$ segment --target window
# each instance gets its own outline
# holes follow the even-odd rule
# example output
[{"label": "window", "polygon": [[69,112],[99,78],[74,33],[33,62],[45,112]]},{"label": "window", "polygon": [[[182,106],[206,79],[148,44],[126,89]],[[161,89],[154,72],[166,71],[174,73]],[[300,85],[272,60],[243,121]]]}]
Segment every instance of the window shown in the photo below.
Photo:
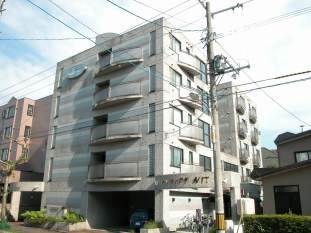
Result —
[{"label": "window", "polygon": [[181,110],[173,106],[171,106],[171,116],[170,123],[174,124],[175,125],[180,126],[183,121],[183,116],[181,115],[183,115]]},{"label": "window", "polygon": [[296,152],[295,153],[295,158],[297,163],[311,159],[311,149],[310,151]]},{"label": "window", "polygon": [[30,105],[29,103],[27,110],[27,115],[29,116],[33,116],[33,107],[34,109],[33,105]]},{"label": "window", "polygon": [[211,158],[203,155],[200,155],[200,157],[199,162],[200,166],[204,168],[204,171],[208,171],[206,170],[210,171],[212,170],[211,167]]},{"label": "window", "polygon": [[208,83],[207,78],[206,66],[204,62],[200,61],[200,78],[203,82],[207,84]]},{"label": "window", "polygon": [[3,161],[7,161],[8,159],[9,149],[7,148],[5,148],[1,150],[1,155],[0,159]]},{"label": "window", "polygon": [[191,80],[187,79],[187,85],[190,89],[191,87]]},{"label": "window", "polygon": [[29,126],[25,126],[24,135],[24,137],[30,137],[31,133],[31,127]]},{"label": "window", "polygon": [[50,144],[51,142],[50,148],[53,149],[55,148],[56,136],[57,126],[53,126],[53,133],[51,137],[51,141]]},{"label": "window", "polygon": [[224,161],[223,165],[224,163],[224,171],[228,171],[237,172],[237,173],[239,172],[238,165],[232,164]]},{"label": "window", "polygon": [[192,125],[192,115],[190,114],[188,114],[188,125]]},{"label": "window", "polygon": [[189,151],[189,164],[192,165],[193,165],[193,152]]},{"label": "window", "polygon": [[52,181],[53,167],[54,162],[54,158],[52,157],[51,156],[49,165],[48,180],[49,182]]},{"label": "window", "polygon": [[23,146],[22,152],[22,156],[24,159],[28,159],[29,157],[29,149],[24,147]]},{"label": "window", "polygon": [[4,138],[10,138],[12,134],[12,126],[8,126],[10,127],[5,127],[4,134]]},{"label": "window", "polygon": [[171,67],[170,69],[172,81],[172,85],[177,86],[182,86],[182,75],[173,69]]},{"label": "window", "polygon": [[173,51],[177,52],[181,51],[181,42],[171,34],[170,35],[170,47]]},{"label": "window", "polygon": [[156,90],[156,65],[153,65],[149,67],[149,92],[152,92]]},{"label": "window", "polygon": [[59,113],[60,100],[60,96],[57,96],[55,101],[54,114],[54,118],[57,118]]},{"label": "window", "polygon": [[149,55],[151,56],[156,54],[156,31],[152,31],[151,33],[150,31],[150,37],[149,41],[150,45],[149,49],[150,49]]},{"label": "window", "polygon": [[156,111],[155,107],[155,103],[151,103],[153,104],[149,104],[149,115],[148,113],[149,119],[149,132],[155,132],[155,109]]},{"label": "window", "polygon": [[183,150],[179,148],[172,146],[170,146],[171,156],[171,166],[176,167],[181,167],[181,165],[183,162]]},{"label": "window", "polygon": [[15,113],[15,106],[10,106],[12,107],[9,107],[7,111],[7,115],[6,118],[10,118],[14,117]]},{"label": "window", "polygon": [[155,144],[151,144],[153,145],[149,145],[149,157],[148,155],[149,167],[148,172],[149,176],[154,176],[155,172]]},{"label": "window", "polygon": [[207,92],[203,91],[202,94],[202,103],[203,101],[202,106],[202,111],[205,113],[209,114],[209,94]]},{"label": "window", "polygon": [[198,126],[203,129],[203,137],[204,145],[208,147],[211,147],[210,131],[210,125],[207,123],[201,120],[199,120],[199,124]]}]

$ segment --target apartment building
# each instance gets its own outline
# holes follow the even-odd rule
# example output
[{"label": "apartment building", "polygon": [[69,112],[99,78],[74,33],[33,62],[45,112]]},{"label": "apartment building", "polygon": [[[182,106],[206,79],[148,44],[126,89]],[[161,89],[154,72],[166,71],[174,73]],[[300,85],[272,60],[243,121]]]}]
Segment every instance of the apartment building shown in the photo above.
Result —
[{"label": "apartment building", "polygon": [[220,137],[221,150],[233,157],[235,162],[241,175],[241,182],[242,196],[247,196],[255,199],[257,213],[261,213],[260,201],[261,203],[261,188],[260,183],[251,179],[250,174],[253,169],[257,167],[262,167],[262,163],[260,139],[260,133],[258,121],[256,104],[247,96],[239,93],[238,87],[232,82],[228,82],[218,85],[217,89],[219,109]]},{"label": "apartment building", "polygon": [[[140,209],[146,210],[155,221],[163,221],[166,226],[174,229],[178,228],[187,214],[195,214],[196,209],[201,209],[204,213],[212,215],[214,208],[213,164],[213,155],[211,139],[211,123],[208,94],[209,88],[206,67],[203,56],[198,53],[190,41],[181,33],[174,33],[174,27],[162,18],[121,35],[109,33],[98,36],[96,46],[58,63],[56,81],[53,97],[50,124],[53,134],[49,136],[45,172],[45,190],[42,201],[42,207],[52,214],[59,214],[64,209],[72,209],[85,216],[91,228],[129,225],[130,214]],[[227,218],[236,217],[236,202],[240,197],[240,174],[233,167],[224,172],[224,181]],[[225,158],[232,164],[231,157],[224,154]]]},{"label": "apartment building", "polygon": [[[52,96],[48,96],[37,100],[33,100],[28,98],[17,99],[13,97],[9,100],[7,104],[0,106],[0,111],[2,115],[0,122],[0,130],[1,134],[0,141],[0,157],[1,161],[5,161],[9,160],[13,161],[19,159],[22,155],[29,159],[27,162],[17,167],[9,179],[10,190],[14,191],[9,196],[10,212],[14,220],[18,220],[20,213],[30,209],[40,209],[41,198],[43,189],[43,178],[46,150],[51,102]],[[3,185],[3,181],[1,177],[1,185]]]},{"label": "apartment building", "polygon": [[289,213],[303,215],[311,215],[310,195],[311,189],[310,183],[311,167],[311,130],[308,131],[297,133],[286,132],[278,135],[274,142],[276,143],[280,166],[276,168],[269,168],[255,169],[251,176],[256,179],[262,181],[264,194],[264,202],[263,209],[265,214],[284,214]]}]

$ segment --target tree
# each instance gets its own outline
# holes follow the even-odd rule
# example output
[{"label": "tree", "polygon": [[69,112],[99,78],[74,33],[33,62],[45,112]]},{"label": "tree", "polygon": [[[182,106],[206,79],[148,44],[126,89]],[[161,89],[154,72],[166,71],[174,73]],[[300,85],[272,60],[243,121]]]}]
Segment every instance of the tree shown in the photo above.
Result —
[{"label": "tree", "polygon": [[[28,161],[28,155],[24,153],[16,160],[8,160],[4,161],[0,160],[0,169],[1,169],[0,173],[3,178],[4,184],[2,195],[1,217],[1,219],[6,219],[6,210],[8,191],[9,179],[13,172],[13,171],[17,169],[15,168],[19,165],[24,163]],[[17,140],[9,139],[11,140],[22,146],[23,150],[21,151],[26,151],[26,150],[23,149],[27,148],[27,150],[28,152],[28,146],[26,147],[25,145],[26,143],[27,146],[27,140],[25,139],[25,144],[21,144]]]}]

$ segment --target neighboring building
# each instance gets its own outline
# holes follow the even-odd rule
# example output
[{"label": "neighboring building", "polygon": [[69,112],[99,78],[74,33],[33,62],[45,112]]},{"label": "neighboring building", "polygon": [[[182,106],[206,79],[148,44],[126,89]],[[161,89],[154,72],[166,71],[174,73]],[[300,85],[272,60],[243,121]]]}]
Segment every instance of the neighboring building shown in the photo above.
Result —
[{"label": "neighboring building", "polygon": [[227,82],[218,85],[217,90],[219,112],[220,138],[221,150],[226,153],[232,156],[239,168],[239,172],[241,173],[241,183],[242,195],[255,199],[257,213],[261,213],[261,188],[260,183],[251,179],[249,176],[254,167],[262,167],[262,163],[260,139],[260,132],[258,123],[257,108],[255,103],[251,99],[244,95],[239,94],[239,89],[235,86],[233,82]]},{"label": "neighboring building", "polygon": [[262,167],[267,168],[275,168],[279,167],[279,160],[278,155],[276,150],[271,150],[264,147],[261,148],[262,157],[262,161],[263,165]]},{"label": "neighboring building", "polygon": [[311,198],[310,194],[311,190],[310,180],[311,174],[311,130],[309,130],[304,132],[295,134],[286,132],[278,136],[275,141],[279,157],[280,168],[260,169],[255,170],[252,176],[257,179],[262,181],[264,194],[264,213],[269,214],[277,213],[278,214],[290,213],[307,215],[311,215]]},{"label": "neighboring building", "polygon": [[[17,220],[20,213],[30,209],[40,209],[41,196],[43,189],[43,178],[46,150],[46,146],[48,135],[48,126],[52,96],[48,96],[37,100],[33,100],[28,98],[17,99],[13,97],[7,104],[0,106],[0,110],[2,114],[0,121],[0,128],[1,132],[0,143],[0,158],[2,161],[19,159],[23,155],[29,158],[28,162],[22,165],[18,166],[9,179],[10,187],[13,191],[9,197],[11,215]],[[0,184],[3,185],[2,179]]]},{"label": "neighboring building", "polygon": [[[180,33],[170,33],[171,26],[165,19],[160,19],[123,34],[104,34],[97,37],[97,46],[89,49],[58,63],[56,81],[54,89],[50,127],[54,133],[49,137],[45,171],[45,190],[41,205],[51,214],[61,213],[64,208],[72,209],[84,215],[92,228],[128,225],[130,216],[137,209],[149,210],[149,215],[157,221],[164,221],[167,227],[176,228],[188,213],[195,214],[195,209],[200,209],[207,214],[212,214],[214,209],[213,160],[211,137],[211,121],[209,109],[207,73],[203,57],[198,54],[189,40]],[[226,216],[236,219],[236,203],[240,196],[240,188],[239,159],[224,153],[224,181]],[[197,173],[200,181],[195,176],[193,182],[188,184],[192,175],[178,175],[182,173]],[[207,180],[208,184],[203,187],[199,185]]]}]

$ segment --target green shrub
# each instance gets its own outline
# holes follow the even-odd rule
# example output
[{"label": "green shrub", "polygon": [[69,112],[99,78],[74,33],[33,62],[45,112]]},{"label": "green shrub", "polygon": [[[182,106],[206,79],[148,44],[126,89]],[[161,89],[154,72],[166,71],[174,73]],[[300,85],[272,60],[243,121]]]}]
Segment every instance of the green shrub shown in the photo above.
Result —
[{"label": "green shrub", "polygon": [[67,223],[72,224],[85,221],[84,217],[80,215],[79,214],[72,211],[68,211],[65,215],[64,213],[63,220]]},{"label": "green shrub", "polygon": [[40,210],[42,211],[27,211],[21,215],[24,219],[26,224],[35,225],[33,226],[38,226],[43,224],[47,221],[47,217],[44,211]]},{"label": "green shrub", "polygon": [[311,216],[286,215],[248,215],[243,218],[244,222],[244,233],[272,233],[270,232],[277,233],[311,233]]},{"label": "green shrub", "polygon": [[213,228],[210,228],[208,233],[216,233],[216,228],[212,227]]},{"label": "green shrub", "polygon": [[62,218],[55,216],[47,216],[46,218],[46,222],[53,224],[58,222],[62,222],[64,220]]},{"label": "green shrub", "polygon": [[0,230],[8,230],[12,227],[10,225],[6,220],[2,219],[0,221]]},{"label": "green shrub", "polygon": [[158,222],[153,221],[155,220],[149,220],[151,221],[147,221],[144,225],[143,228],[147,229],[151,229],[160,228],[162,227],[162,224]]}]

